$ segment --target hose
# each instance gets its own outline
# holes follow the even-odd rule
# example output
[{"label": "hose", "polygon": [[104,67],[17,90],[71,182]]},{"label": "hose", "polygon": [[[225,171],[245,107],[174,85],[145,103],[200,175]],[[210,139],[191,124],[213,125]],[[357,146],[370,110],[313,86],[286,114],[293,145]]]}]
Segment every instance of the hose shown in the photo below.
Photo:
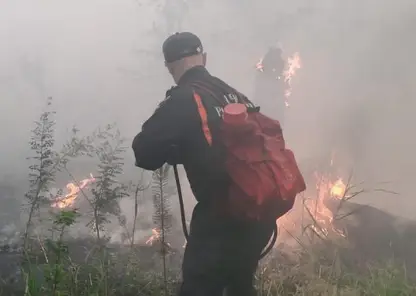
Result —
[{"label": "hose", "polygon": [[[175,178],[177,189],[179,199],[181,218],[182,226],[184,235],[186,239],[187,240],[188,240],[189,234],[187,227],[186,220],[183,197],[182,192],[177,165],[173,165]],[[277,223],[276,225],[275,223],[271,241],[270,242],[260,255],[259,260],[265,257],[272,249],[275,244],[276,243],[278,230],[277,229]]]}]

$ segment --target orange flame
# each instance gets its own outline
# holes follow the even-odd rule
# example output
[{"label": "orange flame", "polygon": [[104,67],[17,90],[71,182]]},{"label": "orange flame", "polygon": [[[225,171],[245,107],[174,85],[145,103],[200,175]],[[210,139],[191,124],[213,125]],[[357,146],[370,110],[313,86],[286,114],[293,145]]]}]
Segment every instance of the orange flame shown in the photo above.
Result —
[{"label": "orange flame", "polygon": [[162,234],[160,230],[156,228],[153,228],[152,230],[152,234],[149,238],[145,243],[147,245],[153,246],[156,242],[157,243],[161,244],[161,251],[164,252],[171,249],[171,247],[170,243],[166,242],[163,242],[161,235]]},{"label": "orange flame", "polygon": [[[282,74],[285,82],[286,82],[288,87],[285,91],[285,103],[286,107],[290,107],[288,100],[292,93],[292,89],[291,85],[292,79],[295,75],[297,70],[301,68],[301,60],[300,56],[298,52],[296,52],[291,56],[289,56],[287,60],[286,67]],[[261,58],[256,64],[255,68],[259,71],[262,72],[264,71],[263,58]],[[281,76],[279,73],[279,80]]]},{"label": "orange flame", "polygon": [[152,231],[152,235],[146,242],[147,245],[153,245],[155,242],[160,240],[160,237],[161,235],[159,230],[155,228],[153,228]]},{"label": "orange flame", "polygon": [[[341,229],[337,229],[333,223],[334,217],[334,213],[325,205],[325,201],[330,198],[341,198],[345,195],[346,187],[341,177],[334,182],[329,181],[329,179],[319,175],[320,174],[314,174],[318,180],[316,183],[317,196],[313,199],[307,199],[302,202],[296,204],[293,210],[277,220],[278,226],[283,228],[287,232],[293,233],[297,231],[302,227],[299,222],[301,220],[300,213],[306,208],[314,223],[311,223],[310,228],[316,233],[325,237],[332,233],[345,237],[344,233]],[[156,228],[152,228],[152,235],[147,239],[146,244],[149,245],[153,245],[161,240],[161,232]],[[187,244],[186,239],[182,247],[185,248]],[[168,242],[166,245],[171,246]],[[281,239],[280,234],[278,239]]]},{"label": "orange flame", "polygon": [[[306,225],[301,226],[298,221],[302,220],[301,216],[306,216],[307,220],[312,220],[309,226],[315,233],[324,236],[328,236],[330,232],[345,237],[345,235],[343,231],[335,227],[333,223],[334,219],[334,214],[325,204],[326,201],[331,198],[342,198],[345,194],[346,190],[346,186],[340,177],[333,184],[329,179],[319,175],[320,174],[314,174],[317,178],[316,187],[316,198],[305,199],[302,204],[302,202],[297,203],[292,211],[278,220],[278,226],[290,233],[294,233]],[[305,213],[306,209],[306,215],[301,213]]]},{"label": "orange flame", "polygon": [[265,71],[264,70],[263,59],[262,57],[256,65],[256,69],[260,71],[261,72]]},{"label": "orange flame", "polygon": [[286,106],[290,106],[287,100],[290,96],[292,92],[291,82],[293,77],[295,76],[297,70],[301,68],[301,61],[300,56],[298,52],[296,52],[291,56],[289,56],[287,62],[287,66],[283,73],[283,75],[284,79],[288,86],[287,90],[285,92],[286,102]]},{"label": "orange flame", "polygon": [[78,197],[80,191],[90,184],[96,181],[96,180],[91,173],[89,178],[80,181],[78,186],[74,183],[68,183],[66,186],[68,192],[64,197],[56,198],[54,202],[52,203],[51,207],[61,209],[69,207],[74,205],[75,201]]},{"label": "orange flame", "polygon": [[343,198],[346,192],[346,186],[340,177],[332,186],[330,192],[331,196],[334,197],[339,198]]}]

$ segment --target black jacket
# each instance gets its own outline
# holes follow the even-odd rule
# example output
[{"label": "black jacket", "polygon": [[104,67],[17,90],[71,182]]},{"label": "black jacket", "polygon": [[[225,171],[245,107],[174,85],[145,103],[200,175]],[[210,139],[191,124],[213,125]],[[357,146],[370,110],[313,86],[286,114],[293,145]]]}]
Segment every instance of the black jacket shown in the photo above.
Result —
[{"label": "black jacket", "polygon": [[195,88],[196,92],[200,95],[207,112],[208,124],[211,131],[213,142],[212,146],[209,145],[202,129],[202,123],[198,108],[193,96],[193,83],[202,82],[219,98],[235,99],[239,96],[244,96],[221,80],[213,76],[202,66],[197,66],[187,71],[181,78],[177,86],[167,91],[166,98],[159,106],[151,117],[143,124],[141,132],[135,137],[132,147],[134,151],[137,166],[149,170],[154,170],[159,168],[166,162],[170,163],[183,164],[194,195],[198,201],[208,200],[224,197],[229,184],[229,180],[223,165],[224,154],[218,140],[222,113],[221,104],[209,93],[203,90]]}]

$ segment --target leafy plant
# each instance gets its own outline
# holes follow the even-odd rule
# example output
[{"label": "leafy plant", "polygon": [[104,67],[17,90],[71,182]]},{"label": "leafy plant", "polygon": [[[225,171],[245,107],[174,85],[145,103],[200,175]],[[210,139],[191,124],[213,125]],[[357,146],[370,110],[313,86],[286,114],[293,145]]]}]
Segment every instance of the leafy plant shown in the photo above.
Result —
[{"label": "leafy plant", "polygon": [[54,145],[54,129],[55,123],[52,117],[56,112],[49,110],[53,100],[50,97],[47,102],[47,110],[42,113],[39,120],[35,122],[35,127],[32,131],[30,143],[31,150],[36,154],[28,159],[35,162],[29,166],[30,171],[29,176],[30,187],[26,195],[29,205],[29,214],[24,235],[24,248],[27,249],[28,245],[28,241],[32,220],[42,201],[46,201],[45,193],[49,185],[54,181],[56,170],[58,165],[54,160],[54,152],[52,149]]},{"label": "leafy plant", "polygon": [[99,163],[95,186],[92,190],[92,199],[89,200],[92,207],[93,218],[89,224],[95,232],[98,242],[101,243],[104,238],[102,234],[104,225],[110,221],[106,218],[106,214],[113,214],[119,217],[120,213],[119,203],[120,199],[128,195],[127,190],[127,186],[121,183],[116,178],[123,174],[123,159],[121,155],[125,152],[126,148],[122,146],[124,141],[121,137],[120,132],[110,125],[103,130],[99,130],[94,134],[98,140],[98,144],[93,146],[92,151],[93,155],[97,156]]},{"label": "leafy plant", "polygon": [[55,111],[50,110],[52,103],[52,98],[48,98],[47,102],[46,109],[41,115],[39,120],[35,121],[35,127],[32,131],[30,142],[30,147],[34,155],[27,159],[32,162],[29,167],[29,190],[25,195],[28,207],[28,218],[26,224],[24,235],[24,248],[27,252],[29,245],[29,241],[31,229],[35,215],[39,213],[40,206],[50,203],[48,192],[50,186],[55,181],[56,173],[66,168],[66,166],[71,159],[83,155],[88,154],[88,148],[93,138],[82,138],[77,137],[78,130],[73,128],[70,138],[63,146],[60,151],[53,150],[55,142],[54,135],[55,122],[53,118]]}]

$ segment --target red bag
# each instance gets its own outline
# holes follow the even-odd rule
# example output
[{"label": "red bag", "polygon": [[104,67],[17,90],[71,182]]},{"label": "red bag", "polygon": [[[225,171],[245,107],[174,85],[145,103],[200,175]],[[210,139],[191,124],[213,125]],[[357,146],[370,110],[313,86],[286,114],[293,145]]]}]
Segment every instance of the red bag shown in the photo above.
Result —
[{"label": "red bag", "polygon": [[[226,150],[226,169],[233,182],[229,189],[229,208],[235,215],[258,220],[266,220],[276,219],[288,212],[293,206],[297,194],[305,190],[306,186],[292,151],[286,148],[281,127],[278,121],[270,118],[257,111],[248,112],[246,105],[241,103],[224,104],[224,113],[220,139]],[[200,97],[196,92],[194,98],[197,104],[203,125],[203,130],[208,142],[211,143],[212,139],[211,135],[207,133],[207,124],[204,128],[207,117]]]}]

